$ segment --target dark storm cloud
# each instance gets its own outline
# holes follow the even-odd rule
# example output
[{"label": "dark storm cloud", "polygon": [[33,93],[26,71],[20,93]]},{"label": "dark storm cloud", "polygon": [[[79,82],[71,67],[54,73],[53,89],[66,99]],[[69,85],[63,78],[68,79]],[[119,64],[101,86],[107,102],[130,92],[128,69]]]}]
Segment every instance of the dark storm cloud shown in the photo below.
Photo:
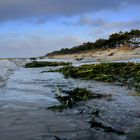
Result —
[{"label": "dark storm cloud", "polygon": [[1,0],[0,3],[0,21],[2,22],[12,20],[20,19],[38,16],[52,16],[56,15],[69,16],[76,15],[88,12],[97,12],[103,10],[114,10],[125,6],[125,7],[129,5],[140,5],[140,0]]}]

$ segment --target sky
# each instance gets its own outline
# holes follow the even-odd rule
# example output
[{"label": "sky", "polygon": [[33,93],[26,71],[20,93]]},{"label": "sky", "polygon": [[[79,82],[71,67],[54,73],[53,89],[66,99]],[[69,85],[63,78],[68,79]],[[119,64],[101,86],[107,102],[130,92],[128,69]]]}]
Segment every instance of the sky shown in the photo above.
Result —
[{"label": "sky", "polygon": [[107,38],[110,34],[121,31],[128,31],[132,29],[140,29],[140,0],[0,0],[0,57],[30,57],[41,56],[46,54],[52,51],[61,49],[62,48],[69,48],[89,41],[93,42],[97,39],[102,38]]}]

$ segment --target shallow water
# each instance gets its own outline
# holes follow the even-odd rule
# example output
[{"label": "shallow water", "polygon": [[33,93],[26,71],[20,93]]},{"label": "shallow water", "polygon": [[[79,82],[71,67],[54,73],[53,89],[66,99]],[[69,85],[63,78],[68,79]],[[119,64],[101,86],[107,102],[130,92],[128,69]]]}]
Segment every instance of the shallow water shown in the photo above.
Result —
[{"label": "shallow water", "polygon": [[[39,59],[36,61],[43,61],[58,62],[71,62],[74,66],[78,66],[86,64],[94,64],[104,62],[102,61],[97,61],[93,58],[86,58],[79,61],[78,61],[75,59],[53,59],[47,58],[45,59]],[[140,63],[140,58],[138,58],[136,59],[123,60],[113,61],[111,62],[129,62]],[[108,60],[107,62],[109,62]]]},{"label": "shallow water", "polygon": [[[128,135],[119,136],[115,134],[109,133],[105,133],[101,130],[97,131],[89,129],[89,124],[87,123],[88,117],[88,111],[82,115],[74,115],[77,111],[77,107],[73,110],[69,110],[63,114],[59,114],[48,111],[45,108],[52,105],[58,104],[58,101],[54,97],[57,92],[56,86],[60,87],[65,91],[73,89],[77,87],[86,88],[96,93],[103,94],[110,94],[112,95],[111,99],[95,99],[87,102],[86,104],[90,106],[96,106],[100,111],[100,116],[97,120],[115,128],[131,133],[131,132],[135,132],[135,128],[140,128],[140,98],[132,96],[131,95],[134,91],[127,88],[128,87],[123,87],[106,83],[91,81],[78,80],[69,78],[67,80],[61,73],[40,73],[51,68],[42,68],[26,69],[22,67],[15,70],[14,73],[9,75],[5,85],[0,88],[0,132],[1,140],[10,140],[12,137],[14,140],[18,140],[20,136],[24,136],[20,139],[22,140],[31,139],[35,140],[54,139],[54,136],[59,136],[63,138],[79,139],[91,139],[96,138],[97,140],[104,139],[112,140],[113,139],[120,140],[127,139]],[[48,131],[47,125],[50,125],[51,130]],[[69,129],[66,132],[65,129]]]}]

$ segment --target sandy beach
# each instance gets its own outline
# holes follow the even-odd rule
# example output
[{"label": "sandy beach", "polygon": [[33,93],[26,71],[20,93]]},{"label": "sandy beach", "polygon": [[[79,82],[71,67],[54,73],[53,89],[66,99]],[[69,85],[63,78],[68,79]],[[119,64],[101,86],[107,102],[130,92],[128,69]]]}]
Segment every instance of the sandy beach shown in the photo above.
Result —
[{"label": "sandy beach", "polygon": [[108,49],[104,50],[100,50],[94,51],[94,50],[86,52],[83,52],[75,54],[58,55],[49,56],[51,57],[49,58],[64,59],[78,59],[76,60],[81,59],[94,59],[96,61],[115,61],[124,60],[139,59],[140,57],[140,47],[135,48],[121,47],[122,48]]}]

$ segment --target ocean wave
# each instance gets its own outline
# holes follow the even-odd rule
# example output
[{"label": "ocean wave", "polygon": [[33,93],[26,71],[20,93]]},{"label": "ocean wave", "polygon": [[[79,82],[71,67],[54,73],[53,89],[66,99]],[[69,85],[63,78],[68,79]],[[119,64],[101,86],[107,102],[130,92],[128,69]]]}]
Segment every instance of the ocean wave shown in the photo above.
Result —
[{"label": "ocean wave", "polygon": [[3,59],[1,60],[0,61],[0,87],[4,86],[5,85],[9,75],[16,69],[20,67],[26,63],[28,61],[25,59]]}]

